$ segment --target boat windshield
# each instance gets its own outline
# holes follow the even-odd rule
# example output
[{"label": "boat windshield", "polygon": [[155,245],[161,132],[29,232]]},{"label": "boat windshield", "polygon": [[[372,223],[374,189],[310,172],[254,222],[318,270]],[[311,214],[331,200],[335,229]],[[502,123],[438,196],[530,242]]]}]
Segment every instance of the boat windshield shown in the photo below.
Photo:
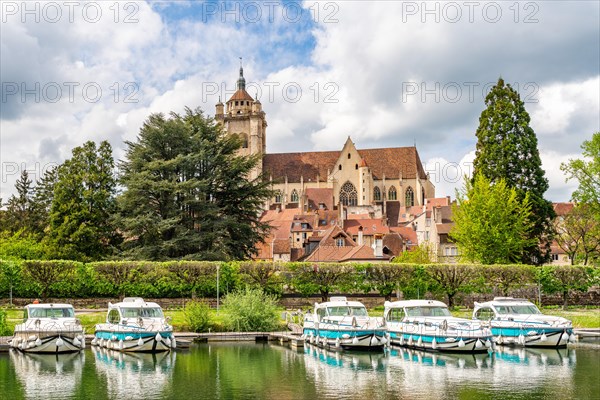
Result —
[{"label": "boat windshield", "polygon": [[406,310],[407,316],[412,317],[434,317],[451,316],[449,310],[445,307],[431,307],[428,306],[424,307],[407,307]]},{"label": "boat windshield", "polygon": [[494,306],[499,314],[542,314],[535,305],[531,304],[529,305],[514,305]]},{"label": "boat windshield", "polygon": [[329,316],[350,316],[348,315],[357,316],[369,316],[365,307],[355,306],[337,306],[335,307],[327,307]]},{"label": "boat windshield", "polygon": [[40,307],[35,308],[29,307],[29,317],[32,318],[74,318],[74,312],[73,308],[38,308]]},{"label": "boat windshield", "polygon": [[140,308],[142,307],[134,308],[129,307],[127,308],[121,308],[121,313],[124,318],[136,318],[140,317],[145,318],[162,318],[163,314],[161,308],[154,308],[146,307]]}]

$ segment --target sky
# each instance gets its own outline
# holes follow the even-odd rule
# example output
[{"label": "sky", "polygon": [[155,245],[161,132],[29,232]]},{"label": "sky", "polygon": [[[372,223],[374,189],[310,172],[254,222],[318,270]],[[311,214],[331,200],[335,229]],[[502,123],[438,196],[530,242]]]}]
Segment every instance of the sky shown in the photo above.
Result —
[{"label": "sky", "polygon": [[559,164],[581,156],[581,144],[600,129],[600,2],[596,1],[361,1],[283,2],[275,0],[238,2],[190,1],[77,1],[29,2],[1,1],[0,43],[0,159],[1,169],[0,196],[6,203],[22,170],[26,170],[35,182],[47,169],[68,159],[73,148],[87,141],[110,141],[116,161],[124,157],[125,141],[135,141],[143,122],[152,113],[182,112],[185,107],[200,108],[211,117],[220,98],[225,100],[234,92],[241,56],[249,94],[260,99],[267,116],[267,153],[340,150],[349,135],[358,148],[416,146],[439,196],[453,196],[462,186],[462,177],[470,172],[475,153],[477,121],[485,106],[485,95],[500,76],[518,90],[530,117],[550,187],[545,198],[554,201],[568,201],[576,183],[566,181]]}]

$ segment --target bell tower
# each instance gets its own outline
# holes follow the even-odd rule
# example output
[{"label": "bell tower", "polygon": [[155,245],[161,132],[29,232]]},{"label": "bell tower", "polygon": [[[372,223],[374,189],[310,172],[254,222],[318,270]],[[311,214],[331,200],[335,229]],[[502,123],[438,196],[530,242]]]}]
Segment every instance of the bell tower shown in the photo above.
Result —
[{"label": "bell tower", "polygon": [[[243,73],[243,68],[240,57],[240,63],[239,76],[236,86],[236,91],[224,106],[220,99],[216,106],[215,120],[223,125],[226,132],[231,135],[238,135],[242,142],[242,147],[239,151],[239,154],[246,155],[253,155],[257,154],[264,155],[266,152],[266,128],[267,126],[266,117],[259,100],[251,97],[246,90],[246,83]],[[256,168],[252,170],[248,178],[253,179],[259,176],[262,172],[262,161],[260,161]]]}]

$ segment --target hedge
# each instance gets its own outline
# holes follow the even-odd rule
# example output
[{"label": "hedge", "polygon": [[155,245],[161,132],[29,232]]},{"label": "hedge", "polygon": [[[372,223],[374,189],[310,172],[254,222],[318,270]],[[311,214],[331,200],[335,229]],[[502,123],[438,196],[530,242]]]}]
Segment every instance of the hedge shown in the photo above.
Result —
[{"label": "hedge", "polygon": [[560,293],[566,303],[569,293],[585,290],[600,283],[600,268],[585,266],[550,266],[451,264],[323,263],[221,262],[176,261],[168,262],[110,261],[87,263],[60,260],[48,261],[18,261],[0,260],[0,296],[8,297],[12,290],[12,297],[33,298],[79,298],[137,296],[154,298],[215,297],[217,292],[217,272],[219,277],[219,291],[221,295],[246,287],[260,287],[269,294],[279,296],[283,294],[320,295],[324,301],[331,293],[378,293],[388,299],[399,290],[407,297],[424,296],[426,292],[446,296],[451,307],[457,295],[494,292],[506,295],[516,289],[530,285],[540,285],[546,294]]}]

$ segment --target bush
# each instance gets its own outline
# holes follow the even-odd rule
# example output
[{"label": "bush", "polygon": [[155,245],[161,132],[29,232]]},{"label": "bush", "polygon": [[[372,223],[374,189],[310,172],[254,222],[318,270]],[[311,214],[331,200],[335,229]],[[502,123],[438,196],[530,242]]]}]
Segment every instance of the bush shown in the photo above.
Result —
[{"label": "bush", "polygon": [[233,331],[243,331],[247,332],[256,331],[266,332],[276,330],[279,326],[279,319],[277,313],[277,304],[275,296],[265,294],[262,289],[246,287],[243,291],[229,293],[223,300],[223,308],[226,312],[229,318],[228,323],[228,328]]},{"label": "bush", "polygon": [[210,308],[207,303],[195,301],[191,301],[186,304],[184,311],[185,320],[188,325],[190,330],[197,333],[203,332],[207,332],[211,326],[210,317]]},{"label": "bush", "polygon": [[9,326],[8,326],[6,318],[7,314],[5,310],[1,309],[0,310],[0,336],[9,336],[13,334],[13,333]]}]

